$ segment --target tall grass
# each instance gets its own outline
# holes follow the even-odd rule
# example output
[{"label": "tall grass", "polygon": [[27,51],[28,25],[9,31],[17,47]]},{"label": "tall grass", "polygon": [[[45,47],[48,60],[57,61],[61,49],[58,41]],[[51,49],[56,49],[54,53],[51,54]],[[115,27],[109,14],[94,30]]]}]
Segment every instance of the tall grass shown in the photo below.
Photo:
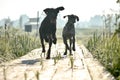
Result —
[{"label": "tall grass", "polygon": [[96,33],[95,33],[92,38],[88,41],[88,43],[87,47],[91,53],[92,53],[95,58],[96,58],[105,66],[107,70],[111,72],[111,74],[113,74],[117,80],[120,80],[120,38],[115,35],[114,38],[103,36],[105,35],[99,35]]},{"label": "tall grass", "polygon": [[0,63],[6,61],[17,58],[26,54],[33,49],[40,47],[40,43],[38,37],[36,37],[33,35],[29,33],[24,32],[24,31],[12,28],[11,28],[7,30],[1,29],[0,30]]}]

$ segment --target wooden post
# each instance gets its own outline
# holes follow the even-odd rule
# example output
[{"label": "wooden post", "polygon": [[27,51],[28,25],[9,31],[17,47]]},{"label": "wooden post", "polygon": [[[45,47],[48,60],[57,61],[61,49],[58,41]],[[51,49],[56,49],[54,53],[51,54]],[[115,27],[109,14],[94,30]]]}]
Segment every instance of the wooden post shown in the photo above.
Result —
[{"label": "wooden post", "polygon": [[37,11],[37,25],[36,32],[36,36],[38,36],[38,31],[39,33],[38,29],[39,25],[38,26],[39,18],[39,11]]}]

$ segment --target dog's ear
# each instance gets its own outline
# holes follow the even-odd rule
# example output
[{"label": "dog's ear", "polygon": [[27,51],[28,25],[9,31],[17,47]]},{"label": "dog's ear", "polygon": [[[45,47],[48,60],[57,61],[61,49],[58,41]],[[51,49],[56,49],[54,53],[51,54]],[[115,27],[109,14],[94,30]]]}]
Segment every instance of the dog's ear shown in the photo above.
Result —
[{"label": "dog's ear", "polygon": [[50,10],[50,8],[47,8],[43,10],[47,15]]},{"label": "dog's ear", "polygon": [[69,16],[70,15],[67,15],[65,16],[62,17],[65,18]]},{"label": "dog's ear", "polygon": [[75,15],[74,16],[77,20],[78,21],[79,21],[79,17]]},{"label": "dog's ear", "polygon": [[64,10],[64,7],[62,5],[61,7],[57,7],[56,10],[60,11]]}]

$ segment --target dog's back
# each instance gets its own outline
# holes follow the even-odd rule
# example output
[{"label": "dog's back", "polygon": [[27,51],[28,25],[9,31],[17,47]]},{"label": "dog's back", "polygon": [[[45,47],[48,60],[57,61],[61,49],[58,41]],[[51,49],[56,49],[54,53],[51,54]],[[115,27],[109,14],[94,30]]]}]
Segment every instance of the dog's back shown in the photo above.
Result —
[{"label": "dog's back", "polygon": [[70,23],[68,22],[63,29],[63,33],[62,36],[68,38],[75,36],[75,28],[73,23]]}]

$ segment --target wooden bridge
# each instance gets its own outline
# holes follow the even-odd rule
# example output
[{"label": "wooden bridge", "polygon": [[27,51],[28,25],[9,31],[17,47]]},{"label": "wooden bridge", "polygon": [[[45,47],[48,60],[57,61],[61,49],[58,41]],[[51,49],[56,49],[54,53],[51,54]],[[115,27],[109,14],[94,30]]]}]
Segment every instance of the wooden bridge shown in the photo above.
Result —
[{"label": "wooden bridge", "polygon": [[42,48],[33,50],[26,55],[18,59],[1,64],[0,71],[0,80],[115,80],[113,76],[108,72],[105,69],[96,59],[95,60],[89,51],[83,46],[85,45],[76,45],[76,50],[77,51],[73,52],[73,56],[68,56],[65,58],[58,57],[61,56],[64,52],[64,46],[61,42],[61,44],[57,44],[55,47],[53,44],[52,48],[52,52],[51,54],[52,58],[50,60],[46,60],[45,57],[45,56],[42,52],[41,54],[41,49]]}]

